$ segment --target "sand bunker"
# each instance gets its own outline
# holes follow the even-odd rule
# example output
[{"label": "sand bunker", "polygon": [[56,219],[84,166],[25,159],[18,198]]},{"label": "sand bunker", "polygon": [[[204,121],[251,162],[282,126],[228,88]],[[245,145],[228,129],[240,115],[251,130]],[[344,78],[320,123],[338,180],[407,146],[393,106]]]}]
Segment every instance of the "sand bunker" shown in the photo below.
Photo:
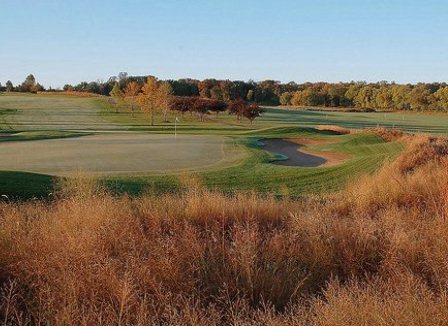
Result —
[{"label": "sand bunker", "polygon": [[271,162],[274,164],[286,166],[313,167],[326,167],[342,163],[345,160],[350,157],[348,155],[339,153],[324,151],[307,150],[301,149],[306,145],[318,145],[328,143],[336,142],[336,140],[324,140],[302,139],[265,139],[261,141],[264,145],[264,149],[272,153],[282,155],[287,158],[283,160],[278,160]]}]

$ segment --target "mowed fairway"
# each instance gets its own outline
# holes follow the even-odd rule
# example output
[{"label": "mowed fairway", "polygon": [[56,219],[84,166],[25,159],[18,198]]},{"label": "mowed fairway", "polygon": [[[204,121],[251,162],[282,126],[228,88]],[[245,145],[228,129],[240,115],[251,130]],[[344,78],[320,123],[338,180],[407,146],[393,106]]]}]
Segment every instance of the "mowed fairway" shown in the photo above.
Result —
[{"label": "mowed fairway", "polygon": [[266,108],[262,118],[264,123],[281,124],[289,124],[287,125],[298,124],[304,126],[335,125],[352,129],[359,129],[381,127],[398,129],[413,133],[425,133],[444,136],[448,135],[448,115],[440,112],[426,113],[404,112],[369,112],[315,111],[298,109]]},{"label": "mowed fairway", "polygon": [[61,176],[68,176],[81,173],[103,175],[135,175],[161,173],[175,173],[187,171],[201,171],[216,166],[220,167],[240,161],[245,157],[246,151],[240,147],[232,145],[232,141],[220,136],[202,136],[184,135],[175,137],[171,135],[155,135],[132,133],[105,133],[73,138],[0,143],[0,170],[31,172]]},{"label": "mowed fairway", "polygon": [[0,96],[0,130],[97,130],[122,130],[127,128],[122,125],[113,123],[103,118],[99,113],[99,106],[106,102],[99,98],[67,96],[47,95],[19,94],[14,93]]}]

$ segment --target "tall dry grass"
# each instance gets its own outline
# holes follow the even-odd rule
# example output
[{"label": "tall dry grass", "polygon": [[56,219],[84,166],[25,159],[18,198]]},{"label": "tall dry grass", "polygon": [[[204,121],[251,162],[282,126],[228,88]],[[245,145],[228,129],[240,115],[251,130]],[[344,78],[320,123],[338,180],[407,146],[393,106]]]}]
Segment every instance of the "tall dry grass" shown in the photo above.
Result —
[{"label": "tall dry grass", "polygon": [[374,176],[366,176],[340,193],[327,198],[309,198],[303,201],[279,200],[250,193],[230,197],[195,186],[180,196],[113,197],[92,182],[65,184],[54,202],[0,203],[0,323],[7,325],[43,324],[62,325],[245,325],[253,324],[272,325],[368,325],[375,324],[428,325],[448,323],[447,287],[448,283],[448,144],[446,140],[420,137],[412,141],[404,153]]}]

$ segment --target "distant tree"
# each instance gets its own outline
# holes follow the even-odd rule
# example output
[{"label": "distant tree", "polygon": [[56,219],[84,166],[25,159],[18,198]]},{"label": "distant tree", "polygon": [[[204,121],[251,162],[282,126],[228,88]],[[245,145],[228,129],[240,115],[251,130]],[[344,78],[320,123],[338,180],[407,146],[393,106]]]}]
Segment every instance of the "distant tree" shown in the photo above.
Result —
[{"label": "distant tree", "polygon": [[69,84],[66,84],[63,86],[63,90],[66,91],[73,91],[74,89],[74,87],[73,86]]},{"label": "distant tree", "polygon": [[410,110],[409,95],[412,89],[409,85],[392,85],[391,87],[392,99],[394,108],[400,110]]},{"label": "distant tree", "polygon": [[114,83],[116,84],[114,86],[110,93],[111,98],[112,96],[114,107],[115,105],[115,112],[118,113],[118,105],[123,101],[124,97],[124,95],[120,88],[118,83]]},{"label": "distant tree", "polygon": [[131,108],[131,112],[134,113],[134,110],[137,103],[137,97],[139,93],[141,90],[141,88],[139,84],[135,82],[131,82],[129,83],[128,83],[124,91],[124,98],[126,102],[130,107]]},{"label": "distant tree", "polygon": [[6,92],[12,92],[14,90],[14,86],[12,82],[9,80],[8,80],[5,85],[6,89]]},{"label": "distant tree", "polygon": [[249,90],[248,91],[246,97],[247,101],[251,102],[254,101],[255,97],[254,91],[251,89]]},{"label": "distant tree", "polygon": [[283,93],[282,93],[279,99],[281,105],[291,105],[291,101],[293,96],[292,95],[290,92],[285,92]]},{"label": "distant tree", "polygon": [[128,73],[126,72],[120,72],[118,75],[118,77],[119,81],[126,80],[128,76]]},{"label": "distant tree", "polygon": [[420,85],[415,86],[409,94],[409,100],[410,106],[412,110],[425,110],[431,103],[431,95],[432,95],[429,89],[426,85],[422,84],[418,84]]},{"label": "distant tree", "polygon": [[358,93],[355,97],[354,99],[355,105],[357,108],[361,108],[365,109],[367,108],[374,109],[376,105],[375,98],[376,100],[376,94],[377,90],[374,87],[370,86],[365,86],[360,89]]},{"label": "distant tree", "polygon": [[125,88],[128,81],[128,73],[126,72],[120,72],[118,75],[118,82],[120,86],[121,89],[123,89]]},{"label": "distant tree", "polygon": [[234,114],[237,118],[237,120],[241,120],[240,119],[243,114],[243,111],[247,105],[247,102],[241,99],[238,99],[229,103],[227,108],[230,114]]},{"label": "distant tree", "polygon": [[212,96],[212,98],[217,99],[215,100],[230,101],[232,98],[232,93],[233,83],[229,80],[226,80],[219,82],[218,87],[220,90],[220,92],[221,96],[216,98]]},{"label": "distant tree", "polygon": [[251,125],[255,119],[261,115],[262,110],[259,106],[258,104],[246,104],[242,110],[241,115],[250,120]]},{"label": "distant tree", "polygon": [[393,99],[393,95],[392,90],[390,87],[386,86],[382,86],[377,90],[376,94],[375,101],[377,107],[384,110],[388,110],[393,109],[394,104]]},{"label": "distant tree", "polygon": [[197,98],[197,97],[177,96],[173,96],[171,99],[170,104],[170,108],[171,110],[180,112],[183,114],[186,112],[191,111]]},{"label": "distant tree", "polygon": [[281,94],[281,87],[279,81],[270,80],[266,80],[258,83],[256,85],[254,93],[255,101],[259,103],[271,105],[279,105],[279,97]]},{"label": "distant tree", "polygon": [[208,111],[214,112],[217,114],[221,113],[219,112],[224,112],[227,108],[227,103],[223,101],[217,100],[209,100],[208,103]]},{"label": "distant tree", "polygon": [[214,87],[214,97],[217,98],[217,94],[220,93],[219,84],[219,82],[215,79],[206,79],[198,83],[198,87],[199,93],[202,98],[212,98],[212,91],[211,91]]},{"label": "distant tree", "polygon": [[242,117],[248,118],[252,125],[254,119],[260,116],[262,110],[259,106],[258,104],[252,103],[252,104],[248,102],[241,99],[239,99],[229,103],[227,108],[230,113],[236,115],[238,120]]},{"label": "distant tree", "polygon": [[312,90],[310,89],[306,89],[299,91],[295,92],[292,98],[291,99],[291,103],[292,105],[303,106],[310,106],[315,105],[316,101],[314,99],[314,94]]},{"label": "distant tree", "polygon": [[168,81],[173,89],[173,95],[178,96],[188,97],[193,96],[199,96],[199,92],[198,85],[199,81],[191,79],[180,79],[178,80],[170,80]]},{"label": "distant tree", "polygon": [[140,93],[138,97],[138,101],[143,112],[150,113],[151,119],[151,126],[154,126],[154,122],[155,112],[157,110],[158,98],[158,87],[159,89],[158,83],[155,77],[150,76],[145,83],[142,88],[142,93]]},{"label": "distant tree", "polygon": [[163,114],[163,121],[167,123],[167,115],[169,108],[170,110],[170,105],[171,99],[173,95],[173,90],[169,82],[163,82],[158,85],[157,94],[157,100],[156,104],[158,108],[162,110]]},{"label": "distant tree", "polygon": [[23,92],[34,92],[35,90],[36,85],[36,81],[34,76],[35,75],[31,74],[26,77],[25,81],[21,84],[20,89]]},{"label": "distant tree", "polygon": [[196,112],[199,116],[201,121],[203,121],[205,116],[208,112],[210,107],[210,99],[200,98],[195,98],[191,110],[192,112]]},{"label": "distant tree", "polygon": [[448,111],[448,86],[444,86],[446,87],[441,87],[434,95],[435,99],[437,103],[437,107],[442,110],[447,111]]},{"label": "distant tree", "polygon": [[40,84],[38,83],[36,84],[32,87],[31,92],[35,93],[45,91],[45,88]]}]

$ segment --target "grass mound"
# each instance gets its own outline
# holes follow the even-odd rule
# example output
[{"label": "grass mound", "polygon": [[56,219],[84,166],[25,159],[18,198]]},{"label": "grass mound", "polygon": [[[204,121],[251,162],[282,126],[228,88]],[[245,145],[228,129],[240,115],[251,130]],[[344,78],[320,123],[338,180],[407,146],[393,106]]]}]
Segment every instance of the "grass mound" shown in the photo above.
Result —
[{"label": "grass mound", "polygon": [[[54,202],[0,203],[0,315],[6,324],[53,324],[76,325],[145,324],[204,325],[235,324],[351,325],[368,324],[446,324],[448,320],[447,288],[448,284],[447,252],[448,246],[448,174],[445,141],[419,136],[397,160],[386,166],[377,175],[364,177],[340,193],[326,198],[310,198],[301,201],[283,200],[248,193],[229,196],[205,190],[190,181],[189,191],[180,195],[148,195],[137,198],[113,197],[93,182],[65,184]],[[433,154],[419,156],[420,152]]]}]

